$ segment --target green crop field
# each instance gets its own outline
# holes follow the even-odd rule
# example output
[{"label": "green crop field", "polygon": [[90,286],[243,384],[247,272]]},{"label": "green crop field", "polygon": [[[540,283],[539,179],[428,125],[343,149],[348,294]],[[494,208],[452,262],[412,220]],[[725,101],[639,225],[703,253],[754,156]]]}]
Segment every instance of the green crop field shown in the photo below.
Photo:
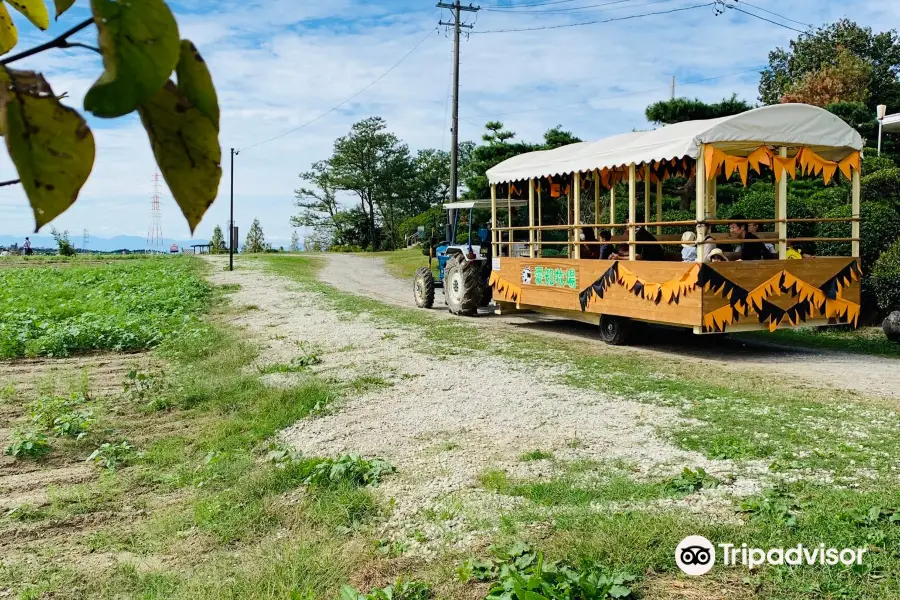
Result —
[{"label": "green crop field", "polygon": [[154,347],[169,335],[194,324],[196,316],[203,309],[210,291],[198,274],[199,264],[187,258],[165,257],[80,266],[76,263],[62,268],[37,268],[27,267],[0,269],[0,358],[10,358],[32,356],[62,356],[99,350],[136,351]]}]

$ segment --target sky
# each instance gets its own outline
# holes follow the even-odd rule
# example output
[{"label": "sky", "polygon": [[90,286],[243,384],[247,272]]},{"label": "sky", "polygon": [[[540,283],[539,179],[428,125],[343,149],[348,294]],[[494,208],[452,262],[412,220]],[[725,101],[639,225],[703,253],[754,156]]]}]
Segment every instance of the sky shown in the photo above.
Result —
[{"label": "sky", "polygon": [[[230,147],[239,150],[234,166],[235,221],[244,233],[254,218],[259,218],[268,240],[276,247],[289,244],[295,189],[301,185],[299,174],[330,154],[334,139],[348,132],[353,122],[378,115],[412,148],[449,148],[449,104],[452,64],[452,35],[437,23],[451,17],[431,0],[171,0],[182,37],[193,41],[210,66],[222,110],[220,140],[223,151],[223,174],[218,198],[193,234],[206,240],[215,225],[226,226],[229,217]],[[586,141],[650,126],[643,115],[646,105],[669,97],[671,78],[676,77],[676,94],[714,102],[734,93],[751,102],[757,102],[759,70],[767,64],[768,51],[788,44],[808,24],[818,26],[846,16],[877,31],[900,27],[900,2],[869,0],[732,0],[737,6],[782,26],[731,9],[718,16],[710,5],[689,9],[708,0],[483,0],[481,12],[463,15],[473,29],[461,43],[460,140],[479,140],[486,120],[500,120],[522,140],[537,141],[548,128],[560,125]],[[94,168],[76,203],[51,224],[79,236],[86,228],[92,237],[147,234],[155,162],[136,114],[114,120],[88,118],[98,146]],[[56,93],[68,92],[66,103],[80,111],[84,94],[103,70],[99,57],[87,49],[52,50],[18,62],[14,66],[43,72]],[[31,210],[20,186],[0,187],[0,234],[27,235],[35,228]],[[77,5],[42,33],[11,9],[21,35],[17,51],[47,41],[88,16],[88,0],[77,0]],[[162,232],[166,238],[190,239],[189,227],[162,182]],[[566,25],[683,8],[687,10],[581,26]],[[14,168],[6,153],[0,151],[0,180],[15,178]],[[96,30],[92,26],[72,39],[96,45]],[[540,27],[538,31],[497,31]],[[351,101],[346,100],[385,75]]]}]

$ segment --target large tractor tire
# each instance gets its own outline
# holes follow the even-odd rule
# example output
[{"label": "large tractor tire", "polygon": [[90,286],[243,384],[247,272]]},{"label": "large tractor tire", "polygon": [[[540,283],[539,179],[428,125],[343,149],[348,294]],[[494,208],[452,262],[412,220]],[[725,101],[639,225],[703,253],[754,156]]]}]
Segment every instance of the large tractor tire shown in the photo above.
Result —
[{"label": "large tractor tire", "polygon": [[610,345],[618,346],[626,344],[630,336],[632,327],[632,322],[630,318],[607,315],[603,315],[600,320],[600,336],[601,340]]},{"label": "large tractor tire", "polygon": [[483,287],[481,282],[480,261],[469,261],[460,253],[452,257],[447,264],[445,272],[444,287],[445,300],[451,313],[462,316],[470,316],[475,315],[483,297]]},{"label": "large tractor tire", "polygon": [[435,283],[433,275],[429,267],[421,267],[416,270],[414,281],[414,294],[416,305],[420,308],[430,308],[433,306],[435,297]]}]

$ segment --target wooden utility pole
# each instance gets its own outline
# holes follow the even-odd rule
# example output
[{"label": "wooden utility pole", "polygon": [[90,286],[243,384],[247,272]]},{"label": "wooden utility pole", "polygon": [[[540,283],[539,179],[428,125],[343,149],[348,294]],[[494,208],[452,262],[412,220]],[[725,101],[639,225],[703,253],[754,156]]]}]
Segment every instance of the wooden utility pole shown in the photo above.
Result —
[{"label": "wooden utility pole", "polygon": [[461,29],[472,29],[471,25],[462,24],[460,17],[462,11],[471,12],[477,12],[481,7],[467,6],[462,6],[458,0],[453,3],[438,2],[436,7],[451,9],[453,13],[453,23],[448,23],[440,20],[439,24],[444,26],[453,27],[454,35],[454,41],[453,98],[451,142],[450,203],[455,202],[457,198],[458,180],[458,154],[459,106],[459,67],[460,37]]}]

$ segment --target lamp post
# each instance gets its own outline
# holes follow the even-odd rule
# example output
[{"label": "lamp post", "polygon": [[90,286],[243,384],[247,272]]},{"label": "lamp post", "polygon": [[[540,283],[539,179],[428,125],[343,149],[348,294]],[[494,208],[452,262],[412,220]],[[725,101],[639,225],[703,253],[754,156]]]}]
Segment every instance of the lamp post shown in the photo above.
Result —
[{"label": "lamp post", "polygon": [[881,153],[882,137],[882,133],[883,121],[886,115],[886,105],[877,105],[877,118],[879,123],[878,136],[878,144],[877,149],[879,157]]}]

